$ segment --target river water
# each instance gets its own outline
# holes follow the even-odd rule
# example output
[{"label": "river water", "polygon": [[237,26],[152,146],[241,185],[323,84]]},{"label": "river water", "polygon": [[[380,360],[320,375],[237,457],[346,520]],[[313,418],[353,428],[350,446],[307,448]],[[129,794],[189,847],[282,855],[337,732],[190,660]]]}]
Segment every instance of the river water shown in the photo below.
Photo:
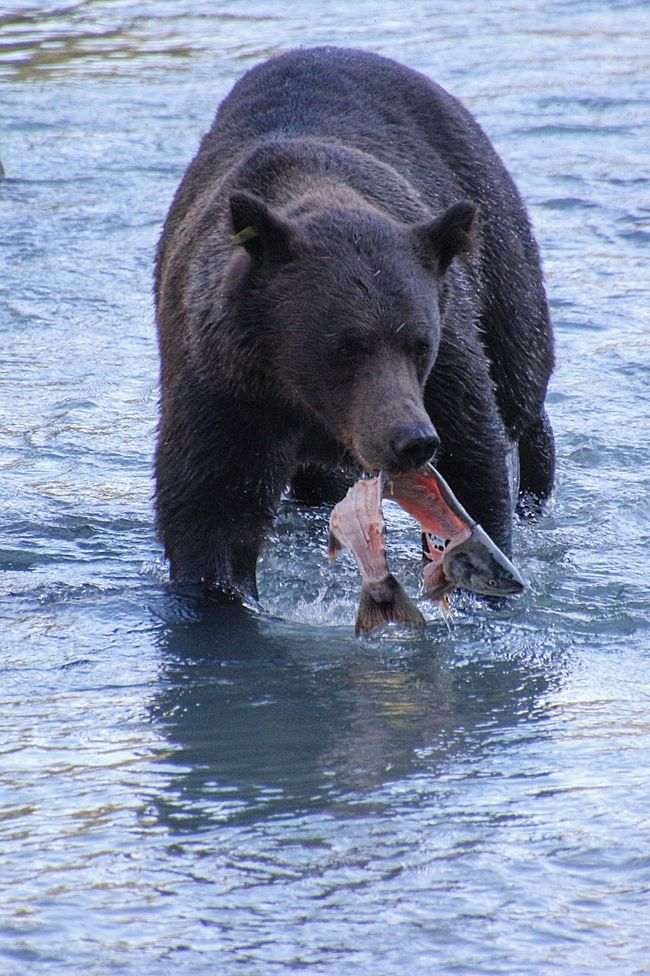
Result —
[{"label": "river water", "polygon": [[[650,967],[650,722],[648,201],[650,16],[643,0],[455,0],[324,2],[76,0],[25,4],[5,1],[0,14],[0,153],[6,176],[0,184],[0,860],[0,974],[211,974],[217,973],[432,974],[649,974]],[[171,195],[222,97],[245,68],[292,45],[356,45],[395,57],[433,76],[470,106],[504,157],[528,202],[543,253],[558,342],[558,364],[548,405],[558,440],[559,467],[556,500],[538,524],[515,527],[515,559],[529,583],[525,595],[497,609],[460,599],[447,621],[429,604],[425,633],[388,632],[359,642],[351,634],[359,588],[354,564],[326,565],[327,511],[285,504],[260,574],[265,614],[184,605],[171,593],[151,519],[151,463],[157,412],[157,359],[150,298],[152,254]],[[418,542],[405,518],[391,511],[391,564],[414,592]]]}]

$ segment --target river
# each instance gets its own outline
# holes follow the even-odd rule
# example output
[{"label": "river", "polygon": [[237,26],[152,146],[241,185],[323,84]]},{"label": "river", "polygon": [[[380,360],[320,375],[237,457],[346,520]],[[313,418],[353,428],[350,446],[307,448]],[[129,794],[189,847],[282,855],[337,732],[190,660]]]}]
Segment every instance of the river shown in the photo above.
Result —
[{"label": "river", "polygon": [[[177,976],[222,973],[447,976],[627,976],[650,973],[650,546],[649,85],[650,20],[647,3],[622,0],[469,0],[280,2],[85,0],[25,4],[8,1],[0,13],[0,387],[0,973]],[[515,526],[514,557],[528,584],[525,594],[496,608],[461,597],[447,620],[430,604],[423,634],[389,629],[372,640],[352,636],[359,586],[353,562],[326,563],[328,511],[285,502],[260,572],[263,614],[188,604],[172,594],[153,525],[151,500],[158,366],[151,301],[152,255],[171,196],[219,102],[246,68],[291,46],[323,43],[360,47],[395,57],[441,82],[474,112],[510,168],[528,204],[540,243],[557,338],[558,363],[548,403],[558,442],[557,496],[540,522]],[[417,584],[417,542],[405,518],[392,513],[392,565],[411,591]]]}]

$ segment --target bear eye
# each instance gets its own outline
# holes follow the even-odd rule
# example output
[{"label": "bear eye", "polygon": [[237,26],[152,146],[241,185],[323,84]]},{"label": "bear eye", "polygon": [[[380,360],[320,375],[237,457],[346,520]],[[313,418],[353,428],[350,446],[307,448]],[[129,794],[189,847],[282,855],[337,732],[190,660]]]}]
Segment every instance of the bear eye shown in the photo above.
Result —
[{"label": "bear eye", "polygon": [[357,337],[347,337],[340,342],[337,348],[337,352],[339,356],[350,359],[356,359],[365,353],[366,349],[366,345],[363,340]]},{"label": "bear eye", "polygon": [[426,358],[429,354],[430,348],[429,344],[425,341],[421,340],[414,344],[414,353],[417,359],[422,359]]}]

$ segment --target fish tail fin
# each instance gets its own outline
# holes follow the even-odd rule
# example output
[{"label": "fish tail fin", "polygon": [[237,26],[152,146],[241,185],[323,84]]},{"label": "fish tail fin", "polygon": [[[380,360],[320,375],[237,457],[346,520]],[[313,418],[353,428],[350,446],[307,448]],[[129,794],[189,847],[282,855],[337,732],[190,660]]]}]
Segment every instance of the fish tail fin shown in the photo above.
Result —
[{"label": "fish tail fin", "polygon": [[363,583],[355,630],[356,635],[367,634],[391,622],[400,623],[413,627],[424,627],[425,618],[392,574],[388,574],[381,582]]}]

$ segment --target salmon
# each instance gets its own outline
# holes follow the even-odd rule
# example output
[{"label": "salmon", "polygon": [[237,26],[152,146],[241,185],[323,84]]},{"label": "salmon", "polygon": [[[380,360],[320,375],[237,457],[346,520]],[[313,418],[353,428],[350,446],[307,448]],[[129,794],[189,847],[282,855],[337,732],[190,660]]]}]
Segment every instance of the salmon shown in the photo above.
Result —
[{"label": "salmon", "polygon": [[335,506],[330,517],[329,548],[330,559],[334,559],[342,548],[350,550],[355,557],[362,577],[362,588],[355,628],[355,634],[367,634],[391,622],[402,623],[412,627],[423,627],[425,619],[396,578],[390,573],[385,550],[385,526],[382,509],[382,494],[386,476],[380,475],[374,478],[360,480],[349,490],[345,498]]},{"label": "salmon", "polygon": [[330,519],[329,554],[332,560],[343,547],[354,553],[363,580],[360,604],[355,627],[356,634],[368,633],[390,622],[397,622],[416,627],[424,626],[424,617],[389,570],[385,549],[385,525],[382,509],[382,498],[388,498],[396,502],[420,523],[425,543],[424,590],[429,599],[443,600],[454,588],[460,587],[482,595],[499,596],[520,592],[524,589],[524,582],[515,567],[459,503],[447,483],[431,464],[415,472],[381,474],[377,477],[358,481],[332,511]]},{"label": "salmon", "polygon": [[386,484],[383,496],[391,498],[420,522],[424,536],[426,562],[423,575],[426,595],[434,599],[442,598],[453,589],[460,587],[482,595],[499,596],[521,592],[524,588],[523,580],[511,561],[504,555],[478,523],[473,520],[455,497],[449,486],[431,464],[418,471],[392,474]]}]

